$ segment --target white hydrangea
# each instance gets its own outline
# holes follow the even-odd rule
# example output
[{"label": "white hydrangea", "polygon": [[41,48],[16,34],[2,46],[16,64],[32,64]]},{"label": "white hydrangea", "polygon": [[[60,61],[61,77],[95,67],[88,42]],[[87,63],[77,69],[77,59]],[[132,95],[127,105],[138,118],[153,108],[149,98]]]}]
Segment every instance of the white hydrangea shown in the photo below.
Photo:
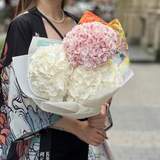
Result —
[{"label": "white hydrangea", "polygon": [[73,73],[71,77],[69,89],[68,94],[68,101],[84,102],[87,100],[91,100],[98,99],[98,97],[100,97],[104,95],[108,95],[110,93],[114,93],[112,92],[121,85],[123,81],[122,76],[119,72],[117,66],[112,64],[107,63],[102,66],[97,68],[98,69],[90,70],[85,70],[87,69],[81,66],[76,68]]},{"label": "white hydrangea", "polygon": [[63,49],[63,45],[59,44],[55,44],[55,45],[44,47],[39,47],[34,54],[30,57],[29,64],[29,72],[28,70],[29,75],[30,85],[33,92],[33,93],[39,97],[52,101],[63,101],[64,97],[66,96],[68,80],[72,70],[67,60]]}]

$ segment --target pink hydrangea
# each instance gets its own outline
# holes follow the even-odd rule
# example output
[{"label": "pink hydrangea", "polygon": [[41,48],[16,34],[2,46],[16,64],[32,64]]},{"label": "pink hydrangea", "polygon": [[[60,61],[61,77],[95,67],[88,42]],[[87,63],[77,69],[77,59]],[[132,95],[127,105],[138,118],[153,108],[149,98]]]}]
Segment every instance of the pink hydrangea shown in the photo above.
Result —
[{"label": "pink hydrangea", "polygon": [[71,65],[74,67],[81,65],[85,66],[87,68],[95,68],[100,65],[104,64],[107,60],[111,58],[115,55],[117,50],[116,45],[118,39],[116,31],[115,31],[109,27],[101,23],[97,22],[93,22],[91,23],[86,23],[75,26],[65,37],[63,42],[65,51],[67,55],[67,57]]}]

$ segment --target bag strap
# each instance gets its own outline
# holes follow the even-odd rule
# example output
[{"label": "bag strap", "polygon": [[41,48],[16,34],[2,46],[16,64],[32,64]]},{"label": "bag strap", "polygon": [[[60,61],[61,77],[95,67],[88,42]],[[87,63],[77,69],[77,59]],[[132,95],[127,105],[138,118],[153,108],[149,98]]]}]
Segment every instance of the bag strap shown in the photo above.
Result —
[{"label": "bag strap", "polygon": [[47,128],[49,129],[44,129],[40,131],[40,141],[39,156],[39,160],[52,160],[54,155],[53,156],[52,150],[52,146],[54,142],[52,133],[53,133],[52,130],[53,129]]}]

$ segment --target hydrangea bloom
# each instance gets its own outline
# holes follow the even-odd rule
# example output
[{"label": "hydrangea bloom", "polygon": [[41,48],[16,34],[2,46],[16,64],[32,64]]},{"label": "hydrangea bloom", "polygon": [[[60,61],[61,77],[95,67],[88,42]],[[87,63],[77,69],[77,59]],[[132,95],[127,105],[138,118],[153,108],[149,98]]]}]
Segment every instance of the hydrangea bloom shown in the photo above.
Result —
[{"label": "hydrangea bloom", "polygon": [[71,82],[69,87],[68,88],[69,92],[68,93],[68,101],[74,101],[82,103],[89,100],[89,101],[97,99],[99,99],[99,97],[108,97],[105,95],[108,95],[112,93],[122,84],[123,80],[123,78],[120,72],[119,71],[118,66],[115,64],[111,64],[107,63],[95,69],[91,70],[87,70],[82,66],[77,67],[74,71],[71,77]]},{"label": "hydrangea bloom", "polygon": [[67,55],[67,57],[71,65],[74,67],[81,65],[85,66],[87,68],[95,68],[99,65],[101,65],[105,63],[109,59],[113,57],[116,53],[117,49],[116,44],[118,39],[117,32],[115,31],[111,28],[99,22],[94,22],[90,23],[86,23],[78,25],[71,30],[66,36],[63,42],[65,51]]},{"label": "hydrangea bloom", "polygon": [[36,51],[31,57],[29,67],[29,75],[30,83],[33,93],[34,93],[40,97],[48,100],[55,101],[63,101],[63,99],[66,93],[69,76],[71,74],[72,70],[66,58],[66,56],[64,52],[63,47],[61,44],[55,44],[55,45],[47,47],[39,47]]}]

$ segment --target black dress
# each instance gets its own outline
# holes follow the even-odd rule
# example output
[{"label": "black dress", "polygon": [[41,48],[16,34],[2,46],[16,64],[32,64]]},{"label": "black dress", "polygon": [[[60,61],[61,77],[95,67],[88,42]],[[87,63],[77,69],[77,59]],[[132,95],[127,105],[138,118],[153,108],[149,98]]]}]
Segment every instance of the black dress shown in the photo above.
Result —
[{"label": "black dress", "polygon": [[[0,61],[0,69],[1,75],[4,75],[3,70],[4,68],[9,66],[12,61],[12,57],[27,54],[33,36],[38,36],[47,38],[46,31],[43,22],[42,17],[45,18],[52,27],[59,35],[62,39],[63,37],[56,27],[43,15],[36,8],[32,8],[29,12],[18,17],[13,20],[10,24],[6,39],[5,44]],[[35,136],[40,137],[40,145],[39,150],[35,159],[36,160],[88,160],[88,144],[87,144],[80,140],[75,136],[69,133],[62,131],[41,127],[42,128],[46,128],[37,132]],[[17,141],[12,142],[9,151],[5,148],[9,140],[6,138],[10,134],[6,134],[5,141],[4,140],[2,146],[0,141],[0,148],[3,148],[3,152],[5,152],[2,156],[0,154],[0,159],[5,159],[5,153],[7,153],[7,160],[18,160],[24,156],[27,160],[32,160],[23,154],[26,154],[20,152],[26,149],[24,145],[28,145],[28,141],[22,138]],[[3,109],[6,104],[8,97],[8,95],[4,93],[2,83],[4,86],[5,82],[8,84],[8,81],[3,77],[0,84],[0,105],[1,107],[0,118],[6,116],[6,120],[8,116],[7,110]],[[67,12],[65,12],[66,15],[71,17],[77,22],[77,18]],[[2,127],[0,126],[1,131],[3,130],[3,126],[7,128],[9,133],[9,127],[6,122]],[[20,97],[14,99],[17,103],[22,103]],[[10,139],[14,139],[13,136],[10,136]],[[62,117],[57,116],[57,120]],[[43,113],[47,118],[46,113]],[[18,143],[22,141],[24,143]],[[21,151],[17,151],[17,150],[21,149]],[[2,82],[3,79],[3,83]]]}]

